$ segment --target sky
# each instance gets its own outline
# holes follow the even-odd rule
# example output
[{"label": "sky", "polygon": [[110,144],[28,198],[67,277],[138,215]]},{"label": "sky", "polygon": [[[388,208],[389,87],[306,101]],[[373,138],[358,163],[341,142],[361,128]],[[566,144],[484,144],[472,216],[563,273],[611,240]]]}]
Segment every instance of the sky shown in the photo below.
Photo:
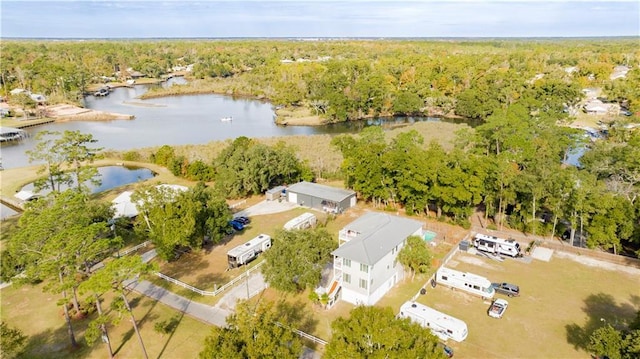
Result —
[{"label": "sky", "polygon": [[299,1],[286,0],[192,1],[177,0],[151,1],[68,0],[61,1],[0,0],[0,38],[203,38],[256,37],[330,38],[341,37],[426,37],[435,38],[458,37],[579,37],[640,36],[640,0],[605,1],[555,0],[474,0],[352,1],[315,0]]}]

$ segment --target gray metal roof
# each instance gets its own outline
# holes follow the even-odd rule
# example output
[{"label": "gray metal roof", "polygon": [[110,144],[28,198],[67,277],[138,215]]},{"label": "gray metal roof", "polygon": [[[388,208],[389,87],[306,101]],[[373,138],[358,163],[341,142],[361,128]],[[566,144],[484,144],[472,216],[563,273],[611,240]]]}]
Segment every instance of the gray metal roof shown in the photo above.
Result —
[{"label": "gray metal roof", "polygon": [[373,212],[369,212],[343,228],[346,230],[350,230],[360,233],[357,237],[347,242],[331,253],[334,255],[349,259],[361,263],[372,265],[376,263],[392,250],[396,246],[423,226],[423,223],[415,220],[383,213]]},{"label": "gray metal roof", "polygon": [[283,192],[281,191],[287,188],[284,186],[278,186],[273,188],[272,188],[266,191],[267,194],[277,193],[279,192]]},{"label": "gray metal roof", "polygon": [[303,181],[290,186],[289,185],[288,191],[291,192],[308,195],[332,201],[336,202],[340,202],[345,199],[356,194],[354,191],[342,189],[315,183],[307,182]]}]

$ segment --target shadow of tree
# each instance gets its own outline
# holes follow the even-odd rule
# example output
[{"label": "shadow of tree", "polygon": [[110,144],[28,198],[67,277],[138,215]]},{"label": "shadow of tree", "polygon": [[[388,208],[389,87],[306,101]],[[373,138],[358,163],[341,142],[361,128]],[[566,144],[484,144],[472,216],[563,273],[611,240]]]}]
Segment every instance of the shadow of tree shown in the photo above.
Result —
[{"label": "shadow of tree", "polygon": [[209,262],[204,259],[204,254],[195,252],[196,253],[187,253],[181,256],[178,260],[166,263],[162,267],[162,273],[170,276],[175,278],[179,278],[188,274],[189,274],[206,269],[210,265]]},{"label": "shadow of tree", "polygon": [[[147,301],[142,301],[143,295],[137,293],[137,296],[129,298],[128,299],[130,307],[134,310],[139,306],[142,308],[149,307],[142,317],[135,317],[138,328],[140,331],[147,322],[152,322],[158,318],[158,314],[151,314],[152,311],[156,306],[159,301],[151,299]],[[131,323],[131,319],[129,313],[123,313],[121,320],[127,322],[131,328],[124,333],[120,341],[120,345],[114,350],[114,355],[118,353],[121,348],[132,338],[135,333]],[[143,343],[145,338],[143,337]]]},{"label": "shadow of tree", "polygon": [[158,358],[161,358],[168,345],[172,338],[175,332],[175,331],[181,322],[184,317],[185,313],[184,312],[180,312],[180,314],[170,318],[167,324],[166,328],[169,332],[169,335],[162,348],[158,355]]},{"label": "shadow of tree", "polygon": [[318,321],[312,317],[311,311],[307,310],[305,302],[298,300],[292,303],[281,300],[276,305],[275,310],[282,323],[286,324],[305,332],[311,332],[316,328]]},{"label": "shadow of tree", "polygon": [[586,350],[590,337],[594,331],[603,326],[607,323],[620,330],[628,327],[628,326],[635,317],[638,310],[640,310],[640,296],[632,295],[630,299],[632,305],[625,303],[618,305],[615,301],[614,297],[605,293],[599,293],[588,296],[584,301],[584,306],[582,309],[588,316],[587,322],[582,326],[575,323],[566,325],[565,329],[568,343],[573,345],[575,349],[581,349]]},{"label": "shadow of tree", "polygon": [[229,279],[227,274],[221,273],[209,273],[198,276],[195,280],[194,286],[200,289],[207,290],[214,290],[216,283],[218,287],[225,284]]},{"label": "shadow of tree", "polygon": [[83,338],[78,336],[78,330],[74,327],[76,334],[76,339],[78,346],[74,348],[70,345],[66,324],[55,329],[49,329],[34,335],[28,336],[24,349],[18,358],[83,358],[89,356],[90,350]]}]

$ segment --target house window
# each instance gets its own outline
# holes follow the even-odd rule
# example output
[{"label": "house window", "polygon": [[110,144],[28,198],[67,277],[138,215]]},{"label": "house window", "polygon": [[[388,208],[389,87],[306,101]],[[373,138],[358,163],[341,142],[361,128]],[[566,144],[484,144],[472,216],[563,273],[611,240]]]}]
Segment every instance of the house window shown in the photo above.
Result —
[{"label": "house window", "polygon": [[346,273],[344,275],[344,282],[347,283],[351,283],[351,278],[350,274]]},{"label": "house window", "polygon": [[347,267],[350,267],[351,265],[351,260],[349,259],[343,258],[343,265]]},{"label": "house window", "polygon": [[359,283],[359,287],[363,289],[367,289],[368,287],[366,279],[360,279]]},{"label": "house window", "polygon": [[364,264],[361,263],[360,266],[360,271],[363,272],[368,273],[368,265]]}]

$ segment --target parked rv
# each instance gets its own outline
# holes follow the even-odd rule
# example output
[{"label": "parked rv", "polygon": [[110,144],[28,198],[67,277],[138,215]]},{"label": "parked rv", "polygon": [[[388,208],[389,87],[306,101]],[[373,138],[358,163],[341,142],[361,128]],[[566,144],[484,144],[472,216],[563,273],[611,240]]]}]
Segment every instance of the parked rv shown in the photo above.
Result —
[{"label": "parked rv", "polygon": [[256,258],[261,253],[265,251],[271,247],[271,237],[265,234],[261,234],[247,242],[232,249],[227,253],[228,259],[228,264],[229,268],[235,268],[247,264]]},{"label": "parked rv", "polygon": [[477,295],[485,299],[493,298],[495,291],[490,281],[486,278],[475,274],[463,272],[444,267],[441,267],[436,273],[436,283],[441,284],[454,289],[459,289],[467,292],[471,294]]},{"label": "parked rv", "polygon": [[519,243],[513,239],[504,239],[479,233],[475,236],[473,244],[475,248],[482,251],[494,254],[502,254],[507,255],[512,257],[516,257],[521,256],[520,247]]},{"label": "parked rv", "polygon": [[411,321],[431,330],[431,332],[442,340],[452,339],[459,342],[465,340],[468,334],[468,329],[466,323],[461,320],[440,312],[434,309],[416,302],[405,302],[400,309],[399,318],[409,318]]},{"label": "parked rv", "polygon": [[317,220],[316,216],[313,213],[307,212],[294,218],[286,223],[284,226],[284,230],[306,229],[307,228],[312,227],[316,224]]}]

